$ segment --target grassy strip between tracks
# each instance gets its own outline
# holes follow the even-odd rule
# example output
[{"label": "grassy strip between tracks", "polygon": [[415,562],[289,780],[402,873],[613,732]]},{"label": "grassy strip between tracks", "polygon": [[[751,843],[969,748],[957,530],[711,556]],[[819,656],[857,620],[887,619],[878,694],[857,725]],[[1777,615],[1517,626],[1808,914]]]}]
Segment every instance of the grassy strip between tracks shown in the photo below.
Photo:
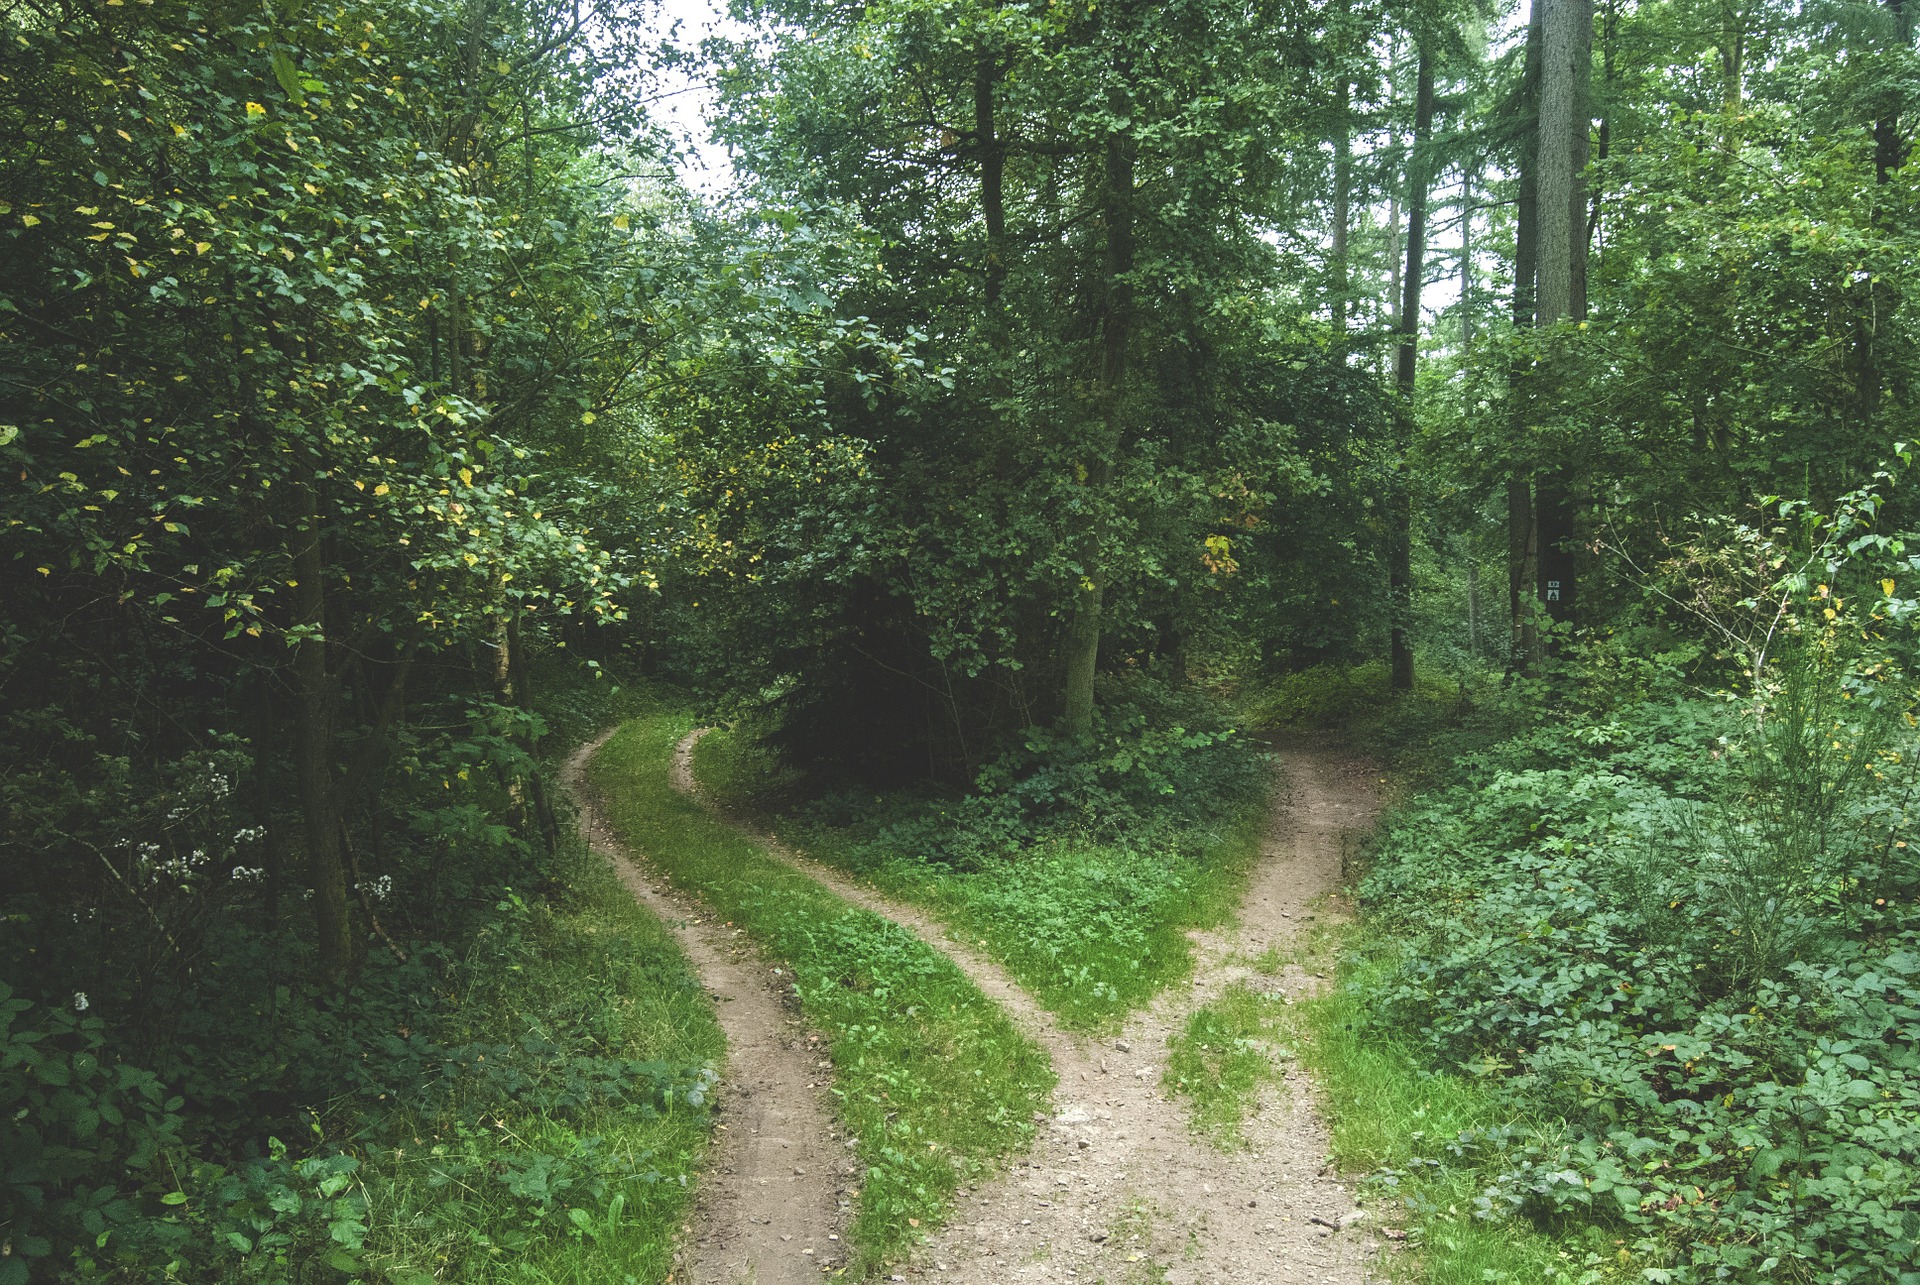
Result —
[{"label": "grassy strip between tracks", "polygon": [[755,816],[813,857],[868,882],[888,896],[926,908],[999,961],[1020,984],[1069,1028],[1109,1032],[1166,988],[1192,972],[1191,929],[1217,926],[1231,916],[1258,855],[1267,795],[1253,790],[1225,817],[1173,831],[1100,837],[1068,830],[1034,834],[1023,844],[966,869],[929,859],[898,843],[889,825],[908,817],[923,826],[941,813],[938,802],[904,796],[880,796],[848,825],[825,824],[807,815],[770,816],[761,800],[780,797],[785,775],[776,758],[748,735],[722,729],[702,739],[695,758],[699,780],[730,807]]},{"label": "grassy strip between tracks", "polygon": [[670,788],[669,771],[675,744],[693,725],[688,717],[663,709],[633,719],[597,755],[591,774],[607,816],[624,839],[680,888],[753,937],[773,963],[787,970],[807,1020],[829,1040],[838,1110],[865,1168],[857,1196],[849,1274],[857,1276],[902,1258],[920,1234],[944,1217],[956,1188],[1028,1143],[1033,1113],[1046,1107],[1055,1079],[1046,1057],[952,962],[896,924],[846,903],[813,880],[766,855],[758,844]]}]

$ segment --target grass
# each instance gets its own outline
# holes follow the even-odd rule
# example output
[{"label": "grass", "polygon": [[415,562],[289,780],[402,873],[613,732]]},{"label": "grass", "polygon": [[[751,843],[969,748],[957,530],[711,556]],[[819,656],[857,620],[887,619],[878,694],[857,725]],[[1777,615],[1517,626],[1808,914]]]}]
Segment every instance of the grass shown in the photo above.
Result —
[{"label": "grass", "polygon": [[[971,872],[920,859],[864,837],[859,827],[836,827],[779,817],[781,833],[817,859],[861,878],[890,897],[929,909],[962,937],[978,943],[1066,1026],[1089,1032],[1112,1031],[1131,1012],[1192,972],[1190,929],[1216,926],[1231,917],[1258,852],[1264,807],[1252,806],[1191,844],[1197,856],[1171,855],[1160,847],[1132,847],[1070,834],[1042,838],[1015,856],[996,859]],[[778,764],[747,737],[719,731],[700,741],[695,766],[703,784],[731,807],[766,816],[768,798],[780,799],[784,782]],[[875,812],[901,806],[898,800],[880,799]]]},{"label": "grass", "polygon": [[1281,1044],[1285,1001],[1280,994],[1236,981],[1211,1003],[1192,1011],[1183,1030],[1169,1040],[1169,1058],[1161,1080],[1168,1094],[1186,1099],[1194,1128],[1224,1150],[1245,1147],[1244,1121],[1256,1110],[1261,1089],[1280,1080],[1279,1059],[1292,1056]]},{"label": "grass", "polygon": [[[1491,1094],[1466,1078],[1423,1070],[1409,1050],[1366,1021],[1364,952],[1351,950],[1368,930],[1352,926],[1326,933],[1307,946],[1323,968],[1343,949],[1348,956],[1331,991],[1285,1007],[1282,1030],[1316,1083],[1332,1137],[1332,1158],[1342,1170],[1362,1177],[1365,1201],[1388,1222],[1406,1226],[1411,1254],[1382,1261],[1394,1278],[1434,1285],[1485,1285],[1489,1282],[1550,1282],[1554,1285],[1604,1285],[1642,1279],[1609,1256],[1611,1245],[1508,1218],[1477,1218],[1476,1201],[1492,1176],[1476,1164],[1472,1136],[1525,1125]],[[1382,1201],[1399,1208],[1383,1212]]]},{"label": "grass", "polygon": [[379,1132],[399,1145],[366,1148],[359,1176],[370,1205],[367,1265],[406,1285],[433,1280],[544,1282],[664,1281],[706,1148],[712,1116],[704,1101],[668,1101],[658,1110],[584,1093],[565,1073],[584,1054],[687,1067],[717,1066],[725,1045],[710,1002],[669,933],[620,886],[604,863],[582,853],[565,893],[550,903],[503,901],[500,922],[479,937],[460,971],[467,984],[439,1038],[443,1044],[540,1051],[515,1061],[514,1092],[477,1104],[457,1098],[443,1110],[390,1119]]},{"label": "grass", "polygon": [[1045,1055],[945,957],[896,924],[849,905],[814,881],[765,855],[758,845],[669,788],[668,772],[674,745],[694,724],[678,713],[655,709],[627,723],[597,755],[591,772],[613,826],[676,885],[755,938],[770,959],[789,967],[805,1018],[828,1040],[838,1111],[867,1170],[857,1198],[848,1275],[859,1276],[902,1258],[923,1230],[945,1217],[955,1189],[1030,1142],[1033,1115],[1047,1105],[1055,1080]]}]

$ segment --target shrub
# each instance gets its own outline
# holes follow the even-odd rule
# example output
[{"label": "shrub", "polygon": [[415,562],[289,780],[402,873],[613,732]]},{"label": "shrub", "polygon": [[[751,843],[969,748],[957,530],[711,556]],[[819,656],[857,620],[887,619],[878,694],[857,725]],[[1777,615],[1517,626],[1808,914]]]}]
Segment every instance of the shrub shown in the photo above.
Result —
[{"label": "shrub", "polygon": [[1835,1281],[1912,1280],[1920,1248],[1920,868],[1907,856],[1904,807],[1916,782],[1913,738],[1893,741],[1867,699],[1847,700],[1838,675],[1807,661],[1774,692],[1760,723],[1738,704],[1675,693],[1612,709],[1575,712],[1456,761],[1451,783],[1404,806],[1382,831],[1361,901],[1388,933],[1375,966],[1354,973],[1374,1025],[1417,1042],[1434,1067],[1477,1078],[1565,1130],[1458,1142],[1505,1156],[1480,1202],[1484,1214],[1597,1220],[1630,1240],[1653,1280],[1689,1281],[1777,1272]]}]

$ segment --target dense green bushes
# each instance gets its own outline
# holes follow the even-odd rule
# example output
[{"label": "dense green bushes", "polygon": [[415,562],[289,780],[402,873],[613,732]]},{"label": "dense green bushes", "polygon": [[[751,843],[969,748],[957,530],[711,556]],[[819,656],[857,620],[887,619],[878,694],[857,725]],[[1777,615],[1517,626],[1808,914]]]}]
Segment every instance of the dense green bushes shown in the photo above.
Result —
[{"label": "dense green bushes", "polygon": [[1030,727],[978,773],[969,791],[936,795],[930,803],[910,795],[896,797],[891,807],[871,808],[860,788],[824,795],[809,806],[811,818],[829,825],[846,825],[859,818],[862,832],[886,849],[970,872],[1043,840],[1066,836],[1182,850],[1207,841],[1207,823],[1230,814],[1261,791],[1265,776],[1265,754],[1226,719],[1218,704],[1197,692],[1176,690],[1142,676],[1110,684],[1093,736],[1078,742],[1047,728]]},{"label": "dense green bushes", "polygon": [[1587,701],[1565,685],[1530,728],[1455,759],[1448,783],[1399,809],[1384,829],[1361,897],[1372,923],[1373,963],[1352,976],[1373,1025],[1414,1041],[1434,1069],[1481,1079],[1526,1112],[1565,1127],[1463,1134],[1452,1145],[1495,1178],[1478,1199],[1485,1215],[1590,1221],[1611,1229],[1649,1279],[1686,1281],[1773,1273],[1838,1281],[1908,1279],[1920,1258],[1920,873],[1906,841],[1920,745],[1877,704],[1878,690],[1822,658],[1817,634],[1771,690],[1763,710],[1663,683],[1635,699]]},{"label": "dense green bushes", "polygon": [[1186,974],[1191,964],[1188,928],[1215,922],[1230,912],[1256,848],[1260,804],[1268,795],[1269,767],[1265,750],[1230,726],[1217,703],[1195,692],[1173,692],[1143,677],[1124,685],[1114,684],[1097,733],[1082,745],[1036,728],[982,772],[972,792],[875,794],[852,788],[815,796],[783,774],[778,759],[748,731],[707,737],[699,747],[701,779],[731,802],[763,813],[779,807],[781,832],[818,857],[861,876],[893,895],[931,907],[959,932],[980,942],[1047,1006],[1073,1026],[1108,1027]]},{"label": "dense green bushes", "polygon": [[[114,777],[137,808],[80,817],[97,843],[145,831],[165,846],[131,871],[128,906],[147,915],[131,930],[114,904],[69,920],[38,884],[8,889],[1,955],[0,1089],[0,1281],[58,1279],[326,1280],[351,1271],[393,1279],[657,1280],[663,1276],[708,1130],[707,1094],[722,1047],[709,1003],[665,931],[572,839],[551,853],[513,824],[510,767],[530,764],[489,705],[446,699],[450,737],[396,736],[399,774],[379,869],[362,891],[405,957],[375,941],[353,986],[337,994],[314,982],[299,893],[232,807],[252,800],[246,755],[193,761],[159,782],[143,771]],[[543,711],[572,736],[608,714],[607,687],[550,666]],[[2,797],[22,823],[57,825],[76,804],[73,790],[34,793],[34,773],[15,773]]]},{"label": "dense green bushes", "polygon": [[707,1001],[665,933],[594,863],[573,871],[573,891],[552,904],[506,893],[493,920],[455,954],[429,944],[405,961],[376,961],[347,1000],[331,1006],[265,976],[229,984],[277,1010],[236,1023],[233,994],[205,993],[194,1047],[172,1052],[167,1079],[119,1060],[105,1022],[8,996],[0,1001],[0,1213],[11,1250],[0,1279],[19,1282],[33,1263],[80,1280],[160,1273],[193,1280],[302,1280],[374,1270],[391,1279],[599,1279],[616,1265],[644,1281],[664,1273],[690,1176],[704,1148],[708,1091],[722,1043]]}]

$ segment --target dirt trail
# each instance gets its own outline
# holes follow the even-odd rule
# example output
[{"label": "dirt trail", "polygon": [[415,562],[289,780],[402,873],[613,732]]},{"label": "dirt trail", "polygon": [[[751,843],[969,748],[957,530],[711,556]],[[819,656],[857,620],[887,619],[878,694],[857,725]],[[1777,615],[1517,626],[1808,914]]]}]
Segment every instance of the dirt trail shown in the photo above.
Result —
[{"label": "dirt trail", "polygon": [[766,967],[737,930],[715,923],[703,908],[674,894],[640,865],[608,827],[586,778],[586,764],[611,734],[611,730],[575,751],[562,770],[562,782],[579,804],[581,831],[595,851],[609,858],[624,886],[672,930],[713,999],[728,1043],[727,1061],[718,1087],[718,1124],[675,1277],[699,1285],[791,1285],[821,1281],[823,1270],[843,1262],[853,1166],[827,1101],[828,1066]]},{"label": "dirt trail", "polygon": [[[903,924],[946,953],[1020,1020],[1048,1050],[1060,1079],[1054,1110],[1034,1148],[995,1180],[963,1194],[953,1218],[896,1278],[992,1284],[1167,1281],[1168,1285],[1359,1284],[1368,1280],[1378,1239],[1326,1165],[1327,1138],[1303,1075],[1292,1071],[1247,1127],[1248,1150],[1225,1155],[1190,1133],[1185,1107],[1165,1096],[1159,1084],[1169,1037],[1181,1031],[1189,1013],[1235,980],[1258,978],[1262,987],[1304,993],[1318,981],[1290,966],[1277,980],[1253,972],[1250,960],[1272,946],[1285,951],[1300,930],[1330,912],[1347,848],[1370,827],[1378,810],[1377,778],[1361,763],[1312,748],[1282,753],[1290,794],[1275,807],[1236,925],[1194,935],[1196,968],[1191,987],[1174,988],[1129,1021],[1118,1038],[1096,1041],[1064,1030],[1007,974],[922,911],[896,903],[759,835],[774,853],[853,901]],[[675,785],[698,795],[690,767],[697,731],[677,748]]]}]

